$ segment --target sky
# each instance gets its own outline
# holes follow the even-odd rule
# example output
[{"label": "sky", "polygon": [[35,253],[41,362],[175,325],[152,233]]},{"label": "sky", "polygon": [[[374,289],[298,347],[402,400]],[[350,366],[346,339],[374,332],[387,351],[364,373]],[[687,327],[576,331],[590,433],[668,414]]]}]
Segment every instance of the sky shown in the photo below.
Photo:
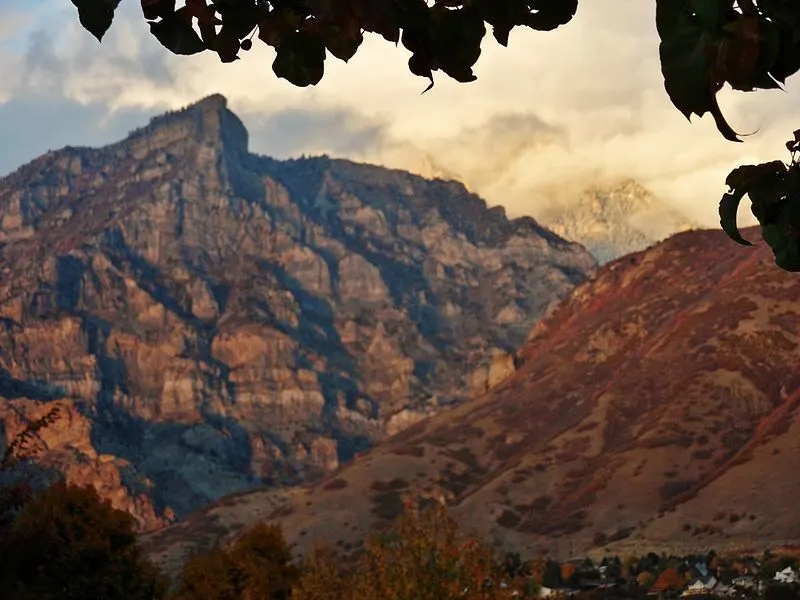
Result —
[{"label": "sky", "polygon": [[688,121],[670,103],[661,83],[653,0],[583,0],[573,22],[551,33],[514,29],[508,48],[501,47],[487,34],[476,69],[478,81],[463,85],[439,75],[433,90],[421,95],[428,82],[407,72],[408,51],[371,36],[348,64],[328,56],[324,80],[314,88],[296,88],[272,74],[273,51],[259,43],[237,63],[223,64],[210,52],[190,57],[173,57],[151,36],[136,0],[123,0],[114,24],[101,45],[79,26],[74,5],[63,0],[0,0],[0,177],[48,150],[70,145],[101,145],[116,141],[157,113],[184,106],[210,93],[222,93],[250,130],[250,150],[280,158],[321,153],[458,179],[493,205],[504,205],[509,216],[538,215],[555,204],[572,200],[585,187],[631,177],[641,182],[668,203],[704,226],[718,226],[717,207],[727,173],[738,164],[788,158],[784,143],[800,125],[792,110],[800,83],[790,81],[785,90],[750,94],[723,92],[720,103],[736,131],[752,134],[740,145],[723,140],[710,117]]}]

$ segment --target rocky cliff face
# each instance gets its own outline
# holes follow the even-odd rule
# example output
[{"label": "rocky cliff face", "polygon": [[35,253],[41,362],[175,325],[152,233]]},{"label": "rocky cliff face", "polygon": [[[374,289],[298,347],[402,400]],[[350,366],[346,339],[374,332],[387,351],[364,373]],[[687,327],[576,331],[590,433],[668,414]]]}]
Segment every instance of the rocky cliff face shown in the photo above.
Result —
[{"label": "rocky cliff face", "polygon": [[699,227],[688,218],[659,200],[648,190],[633,180],[625,180],[614,185],[590,187],[572,204],[552,209],[542,217],[542,222],[553,231],[567,239],[581,243],[595,256],[600,264],[604,264],[623,255],[642,250],[675,233]]},{"label": "rocky cliff face", "polygon": [[134,513],[142,529],[154,529],[222,495],[260,485],[290,485],[322,476],[382,438],[485,389],[514,372],[514,352],[546,309],[594,272],[595,262],[583,247],[565,241],[529,219],[508,220],[500,208],[491,209],[456,182],[427,180],[402,172],[323,157],[282,162],[247,153],[247,132],[221,96],[212,96],[182,111],[160,117],[119,143],[102,149],[68,148],[47,154],[0,181],[0,418],[7,438],[52,401],[62,402],[65,416],[44,434],[42,462],[80,483],[92,482],[117,505]]}]

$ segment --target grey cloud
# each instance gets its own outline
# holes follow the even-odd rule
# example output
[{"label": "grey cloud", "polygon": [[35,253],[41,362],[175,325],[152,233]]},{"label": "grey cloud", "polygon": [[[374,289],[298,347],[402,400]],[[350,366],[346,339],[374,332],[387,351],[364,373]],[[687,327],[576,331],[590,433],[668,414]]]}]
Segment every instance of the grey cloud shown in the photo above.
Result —
[{"label": "grey cloud", "polygon": [[59,46],[59,30],[54,31],[52,23],[43,24],[28,34],[27,47],[21,64],[23,81],[28,90],[37,83],[52,91],[62,92],[66,83],[75,76],[95,71],[122,75],[127,78],[136,78],[149,81],[165,88],[173,87],[176,83],[175,75],[169,70],[169,60],[176,60],[149,35],[145,33],[146,43],[131,57],[117,51],[114,46],[120,27],[141,22],[141,11],[131,3],[124,4],[118,9],[114,24],[101,45],[81,28],[76,18],[68,22],[63,31],[77,34],[77,44],[70,44],[67,52]]},{"label": "grey cloud", "polygon": [[111,143],[122,138],[131,130],[146,123],[152,114],[148,111],[126,110],[111,114],[105,106],[98,104],[85,105],[61,98],[50,98],[37,95],[21,95],[4,104],[0,104],[0,176],[8,173],[25,163],[48,151],[68,145],[81,145],[98,146]]},{"label": "grey cloud", "polygon": [[250,145],[252,151],[280,158],[293,157],[302,154],[316,154],[323,153],[351,157],[367,154],[389,143],[388,124],[364,116],[355,111],[344,108],[310,108],[292,108],[265,115],[244,112],[240,113],[250,132]]}]

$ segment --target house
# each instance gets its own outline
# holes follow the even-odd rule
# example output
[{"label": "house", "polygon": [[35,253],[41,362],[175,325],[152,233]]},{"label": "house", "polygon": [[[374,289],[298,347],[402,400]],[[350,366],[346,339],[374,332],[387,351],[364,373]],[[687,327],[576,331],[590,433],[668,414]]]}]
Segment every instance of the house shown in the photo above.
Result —
[{"label": "house", "polygon": [[716,594],[721,594],[724,590],[720,583],[713,575],[709,577],[696,579],[693,583],[688,586],[686,590],[681,594],[683,597]]},{"label": "house", "polygon": [[800,583],[800,576],[798,576],[798,572],[791,567],[787,567],[780,571],[775,574],[774,579],[777,583],[785,584],[789,584]]},{"label": "house", "polygon": [[541,598],[555,598],[559,597],[572,596],[578,593],[578,591],[567,588],[563,588],[559,589],[542,586],[539,588],[538,597]]},{"label": "house", "polygon": [[758,582],[753,576],[749,575],[745,575],[734,578],[732,581],[732,587],[737,589],[744,590],[757,590],[758,586]]}]

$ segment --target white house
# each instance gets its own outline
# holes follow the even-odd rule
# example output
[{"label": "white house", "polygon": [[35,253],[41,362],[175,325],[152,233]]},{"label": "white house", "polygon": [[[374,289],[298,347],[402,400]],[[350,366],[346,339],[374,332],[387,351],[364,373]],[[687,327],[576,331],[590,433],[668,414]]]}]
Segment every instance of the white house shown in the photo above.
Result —
[{"label": "white house", "polygon": [[690,585],[687,588],[682,594],[682,596],[706,595],[716,591],[719,586],[719,581],[714,577],[712,576],[705,579],[697,579]]},{"label": "white house", "polygon": [[781,571],[777,572],[774,577],[774,580],[779,583],[785,584],[800,583],[800,578],[795,570],[790,567],[787,567]]}]

